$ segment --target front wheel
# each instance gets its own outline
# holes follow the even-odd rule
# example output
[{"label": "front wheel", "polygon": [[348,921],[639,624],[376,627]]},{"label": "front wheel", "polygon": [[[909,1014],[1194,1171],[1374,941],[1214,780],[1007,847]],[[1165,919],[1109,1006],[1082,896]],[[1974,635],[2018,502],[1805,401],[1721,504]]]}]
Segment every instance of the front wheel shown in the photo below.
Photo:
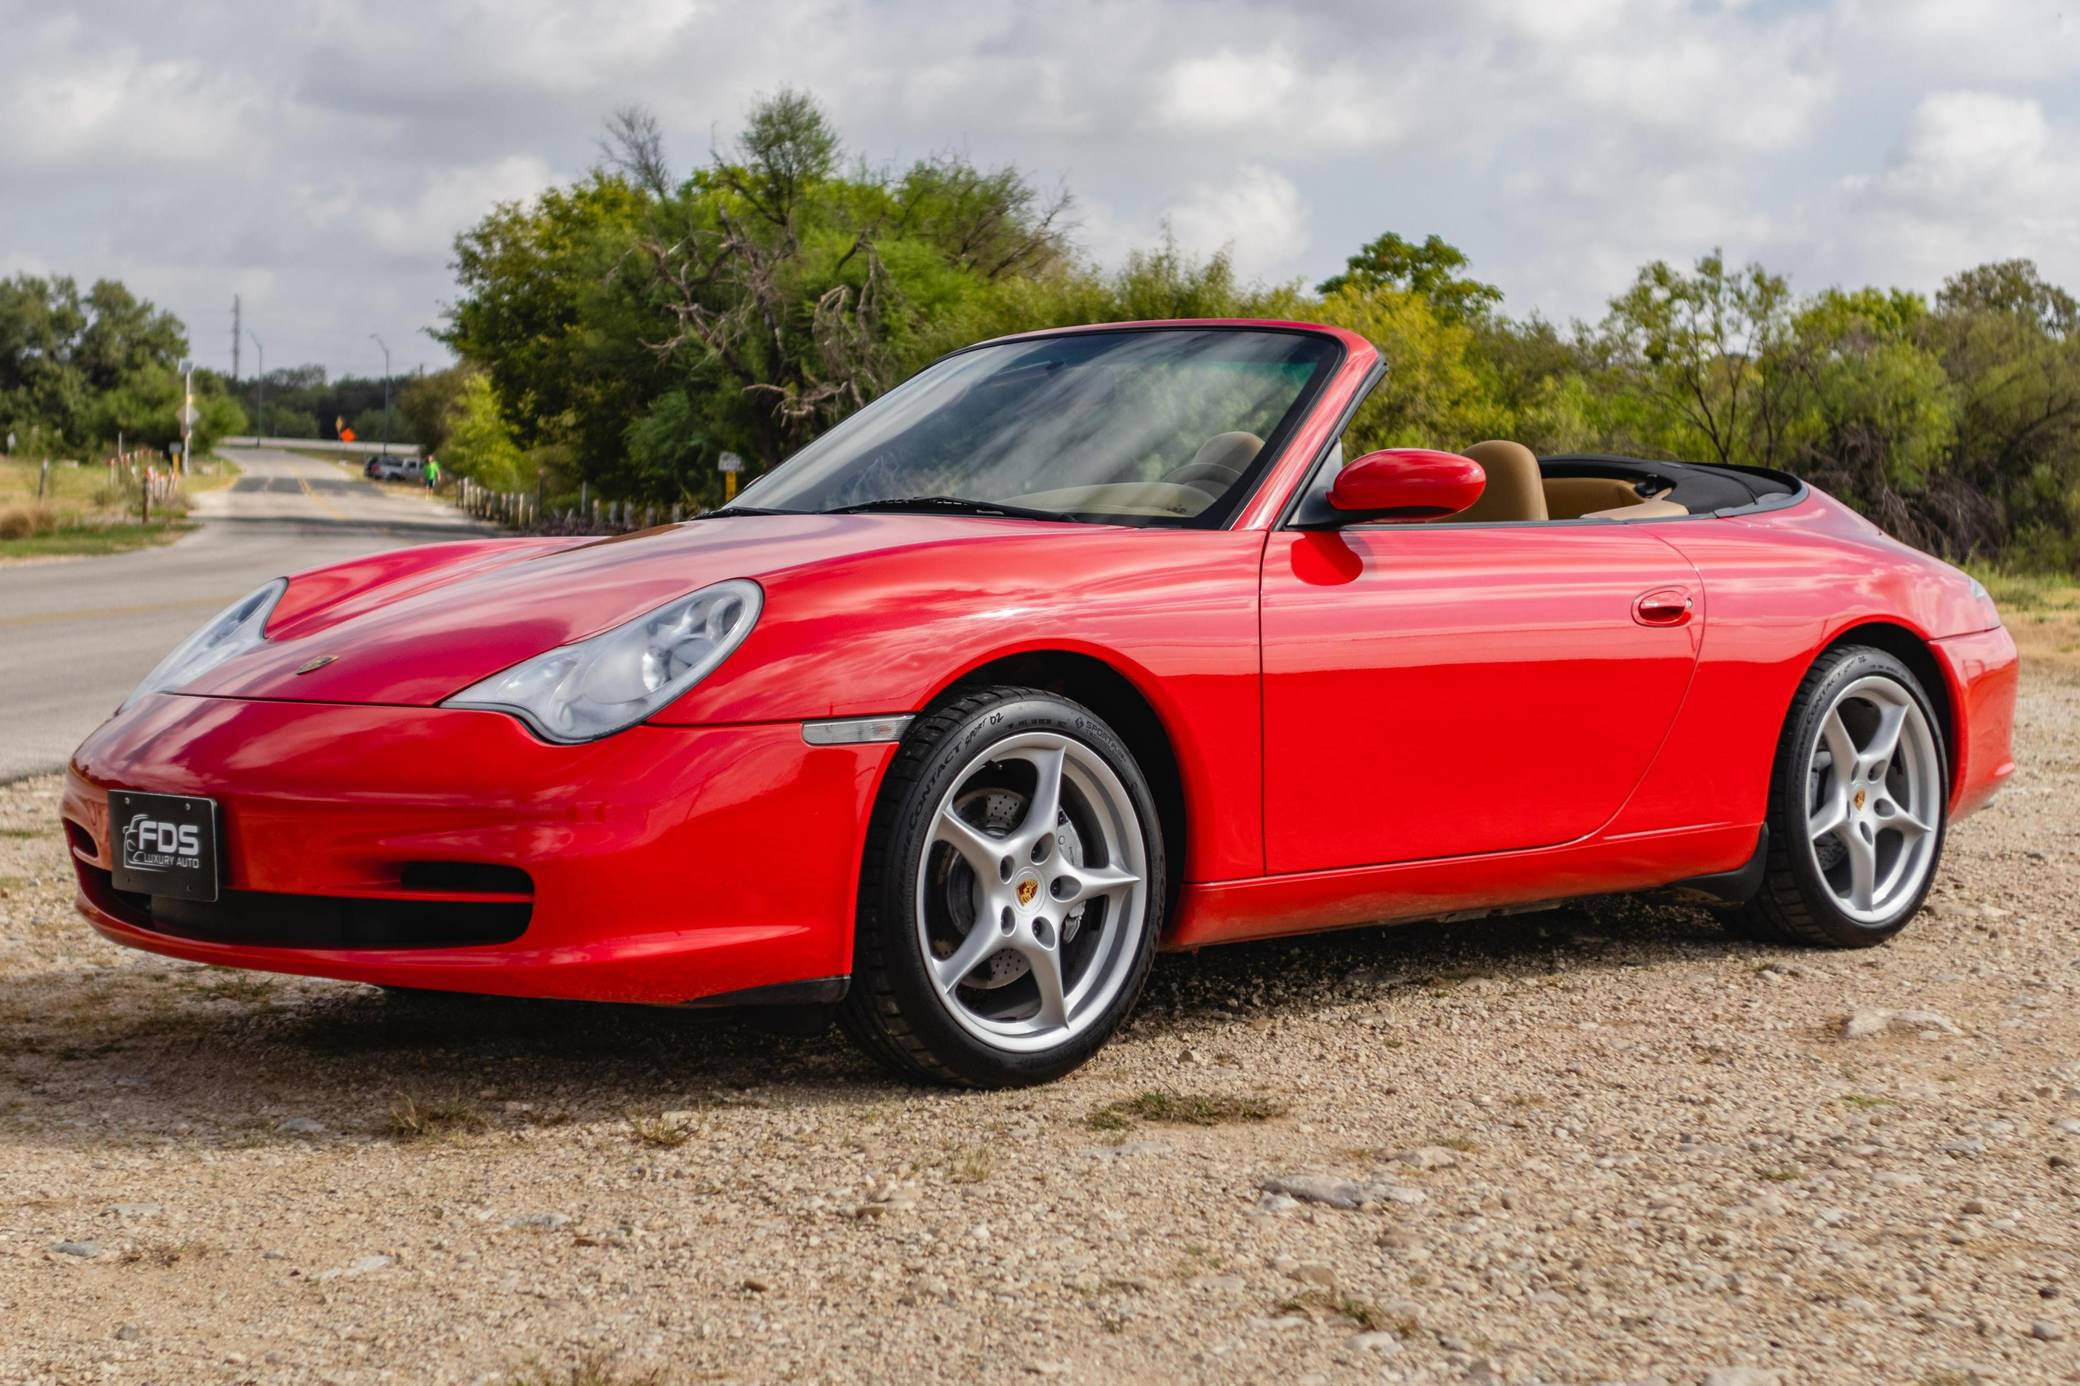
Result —
[{"label": "front wheel", "polygon": [[1033,688],[991,687],[959,697],[918,718],[891,767],[873,818],[862,875],[852,987],[839,1014],[846,1028],[868,1053],[900,1073],[971,1086],[1000,1087],[1052,1080],[1083,1063],[1111,1035],[1137,998],[1148,974],[1166,900],[1163,839],[1151,792],[1131,752],[1104,721],[1074,701]]},{"label": "front wheel", "polygon": [[1831,947],[1868,947],[1894,936],[1918,910],[1933,881],[1945,834],[1948,778],[1940,725],[1919,681],[1898,659],[1873,647],[1843,646],[1820,657],[1802,683],[1781,738],[1770,791],[1768,860],[1763,885],[1741,919],[1749,931],[1768,938]]}]

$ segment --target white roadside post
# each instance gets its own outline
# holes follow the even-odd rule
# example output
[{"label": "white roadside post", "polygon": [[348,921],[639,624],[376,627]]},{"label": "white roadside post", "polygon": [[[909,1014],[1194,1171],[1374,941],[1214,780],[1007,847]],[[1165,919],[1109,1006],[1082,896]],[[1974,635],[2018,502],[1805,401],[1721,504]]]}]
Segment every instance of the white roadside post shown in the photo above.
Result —
[{"label": "white roadside post", "polygon": [[183,479],[188,475],[189,468],[192,428],[199,416],[194,407],[192,389],[192,361],[183,363],[184,385],[184,401],[181,411],[182,439],[178,473]]}]

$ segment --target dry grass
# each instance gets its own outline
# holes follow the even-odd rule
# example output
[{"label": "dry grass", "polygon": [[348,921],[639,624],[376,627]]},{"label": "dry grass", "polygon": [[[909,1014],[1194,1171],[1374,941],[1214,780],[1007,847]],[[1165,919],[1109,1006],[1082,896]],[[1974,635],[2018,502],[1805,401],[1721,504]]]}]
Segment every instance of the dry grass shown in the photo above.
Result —
[{"label": "dry grass", "polygon": [[1982,568],[1974,573],[1986,585],[2017,645],[2025,665],[2046,665],[2068,671],[2080,670],[2080,584],[2064,577],[2006,573]]},{"label": "dry grass", "polygon": [[483,1130],[489,1122],[475,1103],[459,1097],[429,1097],[401,1093],[390,1105],[384,1126],[385,1132],[400,1142],[427,1142],[456,1139]]},{"label": "dry grass", "polygon": [[1286,1114],[1288,1105],[1258,1095],[1184,1094],[1164,1089],[1151,1089],[1133,1097],[1108,1103],[1094,1111],[1088,1119],[1094,1130],[1123,1131],[1137,1121],[1159,1124],[1207,1126],[1268,1121]]},{"label": "dry grass", "polygon": [[1310,1289],[1281,1301],[1275,1307],[1275,1312],[1304,1314],[1311,1318],[1326,1314],[1342,1318],[1369,1332],[1388,1331],[1403,1339],[1414,1337],[1419,1325],[1411,1316],[1390,1314],[1368,1301],[1326,1289]]},{"label": "dry grass", "polygon": [[184,522],[187,495],[228,485],[240,473],[234,462],[199,458],[180,495],[153,503],[150,523],[140,523],[140,490],[125,474],[113,479],[106,466],[53,463],[46,479],[39,463],[20,458],[0,459],[0,558],[114,553],[168,542],[191,527]]},{"label": "dry grass", "polygon": [[695,1133],[695,1126],[683,1117],[674,1115],[649,1116],[631,1113],[628,1119],[631,1139],[640,1145],[658,1149],[676,1149],[686,1144]]},{"label": "dry grass", "polygon": [[501,1386],[665,1386],[668,1379],[658,1368],[627,1369],[616,1366],[610,1357],[594,1354],[566,1367],[547,1369],[530,1365],[505,1378]]},{"label": "dry grass", "polygon": [[57,527],[57,514],[49,505],[32,502],[17,502],[0,505],[0,540],[19,540],[50,532]]},{"label": "dry grass", "polygon": [[972,1185],[987,1182],[993,1170],[989,1146],[976,1146],[948,1155],[942,1166],[948,1182],[959,1185]]}]

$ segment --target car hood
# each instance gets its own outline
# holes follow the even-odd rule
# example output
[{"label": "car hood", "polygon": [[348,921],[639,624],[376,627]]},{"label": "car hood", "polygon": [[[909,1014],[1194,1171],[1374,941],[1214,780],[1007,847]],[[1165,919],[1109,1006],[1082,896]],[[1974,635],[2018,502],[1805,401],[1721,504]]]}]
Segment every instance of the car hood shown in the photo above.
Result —
[{"label": "car hood", "polygon": [[[940,545],[1062,529],[1089,532],[1089,525],[950,516],[818,515],[714,517],[602,539],[494,541],[447,546],[423,559],[411,550],[294,577],[260,648],[230,660],[178,690],[191,695],[326,702],[431,706],[490,675],[553,648],[612,628],[678,596],[727,578],[752,578],[767,587],[769,612],[794,575]],[[754,637],[731,661],[755,658]]]}]

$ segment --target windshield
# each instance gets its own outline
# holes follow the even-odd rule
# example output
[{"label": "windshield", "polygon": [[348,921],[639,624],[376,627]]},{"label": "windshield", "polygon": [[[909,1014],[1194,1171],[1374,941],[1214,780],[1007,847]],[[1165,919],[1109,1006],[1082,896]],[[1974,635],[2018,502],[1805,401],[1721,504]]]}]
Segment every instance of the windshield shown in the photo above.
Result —
[{"label": "windshield", "polygon": [[1134,525],[1218,525],[1238,504],[1341,354],[1332,338],[1286,331],[1236,329],[1156,329],[1072,334],[978,347],[941,360],[842,423],[745,491],[737,508],[811,512],[857,509],[975,510]]}]

